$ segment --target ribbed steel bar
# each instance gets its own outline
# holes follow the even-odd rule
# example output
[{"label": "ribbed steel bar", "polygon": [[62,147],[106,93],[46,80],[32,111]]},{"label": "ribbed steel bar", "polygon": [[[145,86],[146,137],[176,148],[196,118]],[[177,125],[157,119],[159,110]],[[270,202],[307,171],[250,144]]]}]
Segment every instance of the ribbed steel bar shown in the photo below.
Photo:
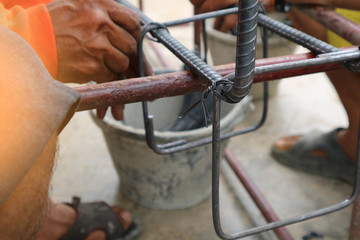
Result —
[{"label": "ribbed steel bar", "polygon": [[[294,4],[293,6],[299,9],[312,18],[323,25],[330,30],[334,32],[351,43],[355,45],[360,45],[360,25],[336,13],[333,9],[326,7],[322,6],[310,5],[298,5]],[[237,13],[237,7],[230,8],[221,10],[195,15],[191,17],[179,19],[163,22],[163,25],[167,26],[171,26],[183,24],[207,19]]]},{"label": "ribbed steel bar", "polygon": [[[335,32],[355,45],[360,45],[360,25],[353,22],[347,19],[333,11],[324,7],[309,5],[299,5],[295,4],[291,7],[301,8],[307,14],[315,19],[331,30]],[[338,50],[337,48],[329,44],[282,23],[268,17],[261,13],[258,18],[258,24],[274,32],[287,39],[307,48],[313,52],[318,54],[321,53],[325,53],[334,52]],[[196,21],[212,17],[215,17],[227,14],[235,13],[236,7],[234,7],[222,12],[217,12],[217,11],[205,14],[201,14],[181,20],[174,20],[172,23],[188,22],[192,20]],[[360,70],[360,61],[355,62],[350,62],[347,66],[349,70],[359,72]]]},{"label": "ribbed steel bar", "polygon": [[257,29],[259,4],[258,0],[239,0],[238,7],[238,20],[236,30],[237,37],[236,44],[236,57],[235,61],[236,65],[235,72],[235,77],[233,85],[225,85],[220,94],[225,97],[227,101],[234,103],[239,102],[250,92],[254,77],[255,61],[256,51]]},{"label": "ribbed steel bar", "polygon": [[[317,54],[325,53],[329,53],[339,51],[339,49],[331,45],[312,36],[302,32],[289,26],[285,24],[275,20],[268,17],[263,14],[259,13],[258,20],[258,24],[263,27],[283,37],[304,47]],[[360,61],[353,61],[345,63],[345,66],[350,70],[356,72],[360,72]]]},{"label": "ribbed steel bar", "polygon": [[[307,14],[323,24],[324,26],[338,34],[355,45],[360,45],[360,25],[353,22],[347,19],[333,11],[324,7],[309,5],[299,5],[295,4],[291,7],[299,8]],[[309,49],[315,53],[325,53],[334,52],[338,50],[337,48],[329,44],[304,33],[262,14],[259,14],[258,24],[276,33],[285,38]],[[183,22],[196,21],[212,17],[222,16],[228,14],[236,13],[236,7],[228,9],[209,13],[178,20],[171,21],[166,24],[179,24]],[[351,62],[347,67],[353,71],[360,71],[360,63]]]},{"label": "ribbed steel bar", "polygon": [[[235,82],[233,84],[229,84],[223,88],[219,88],[219,91],[226,101],[235,103],[240,101],[247,95],[251,88],[254,74],[255,53],[257,26],[258,4],[258,0],[240,0],[238,10],[237,41],[236,51],[237,51],[235,62],[236,66],[235,72],[236,72]],[[168,33],[167,30],[161,27],[157,24],[158,28],[152,28],[151,34],[185,64],[192,72],[210,85],[215,86],[215,83],[221,80],[222,76],[215,71],[194,53],[190,51]],[[152,20],[126,0],[116,0],[120,3],[135,11],[140,17],[141,21],[145,27],[154,23]]]},{"label": "ribbed steel bar", "polygon": [[[195,75],[188,71],[180,71],[180,72],[130,79],[98,84],[90,84],[73,88],[82,94],[81,101],[77,111],[81,111],[99,108],[103,108],[120,104],[124,104],[151,100],[166,97],[182,95],[190,93],[203,91],[207,88],[207,84],[202,81]],[[263,74],[256,74],[254,78],[255,83],[268,81],[282,78],[302,75],[307,74],[335,70],[343,67],[335,63],[329,63],[323,65],[311,66],[283,71],[279,71]],[[257,68],[283,63],[285,64],[297,61],[301,61],[316,58],[316,55],[309,53],[297,54],[256,60],[256,64],[255,73]],[[235,70],[235,64],[227,64],[225,65],[216,66],[213,68],[223,76],[233,73]],[[355,46],[347,50],[357,50]]]},{"label": "ribbed steel bar", "polygon": [[258,16],[258,24],[263,27],[283,37],[304,47],[308,49],[317,54],[333,52],[338,51],[337,48],[329,44],[309,35],[291,27],[278,21],[274,20],[269,17],[265,15],[260,13]]},{"label": "ribbed steel bar", "polygon": [[[186,47],[173,37],[169,34],[167,30],[157,25],[158,27],[153,28],[150,32],[153,36],[184,63],[193,73],[206,82],[211,85],[213,81],[217,81],[223,78],[222,76],[205,63],[205,62],[194,53],[186,48]],[[151,27],[150,25],[155,23],[153,21],[137,8],[132,5],[132,4],[125,0],[115,0],[136,12],[139,16],[142,23],[145,27],[147,26]]]},{"label": "ribbed steel bar", "polygon": [[[184,63],[186,67],[192,71],[196,75],[210,86],[215,86],[223,77],[201,59],[197,54],[189,50],[173,37],[169,33],[165,27],[160,24],[154,22],[141,11],[135,7],[129,2],[125,0],[118,0],[116,1],[131,9],[139,15],[141,23],[143,24],[143,34],[150,32],[155,39],[161,43]],[[176,140],[175,142],[166,144],[167,148],[163,148],[155,143],[155,139],[153,125],[153,117],[148,114],[148,110],[147,103],[143,101],[142,105],[147,144],[153,151],[159,154],[166,154],[197,146],[197,144],[190,142],[186,144],[180,144]],[[142,70],[142,66],[140,64],[139,69]],[[142,59],[138,62],[142,64]],[[143,53],[140,49],[139,53]],[[139,47],[142,47],[141,42]],[[255,1],[257,0],[250,0]]]},{"label": "ribbed steel bar", "polygon": [[[344,50],[331,53],[328,53],[317,55],[317,57],[312,59],[304,60],[297,61],[284,63],[280,63],[259,67],[255,68],[255,74],[264,74],[273,72],[278,71],[282,71],[299,68],[304,68],[304,67],[321,65],[326,64],[331,62],[342,63],[353,60],[360,60],[360,52],[357,48],[356,50]],[[231,80],[235,78],[235,74],[234,73],[227,75],[227,79]]]},{"label": "ribbed steel bar", "polygon": [[[360,45],[360,25],[353,22],[336,13],[331,9],[322,6],[306,5],[295,5],[292,6],[298,8],[310,16],[329,29],[333,31],[354,45]],[[311,50],[316,53],[322,53],[336,51],[337,48],[292,28],[284,24],[282,24],[270,18],[273,21],[269,21],[269,17],[263,17],[266,15],[261,15],[259,21],[259,25],[263,26],[276,33]],[[191,17],[169,21],[162,23],[166,26],[170,26],[192,22],[225,15],[237,13],[237,6],[232,8],[206,13],[196,15]],[[310,38],[310,43],[307,42]],[[279,25],[281,29],[278,29]]]},{"label": "ribbed steel bar", "polygon": [[[234,82],[226,81],[220,81],[223,77],[201,59],[194,52],[190,51],[174,38],[169,33],[165,27],[152,21],[142,12],[126,0],[116,0],[120,3],[136,12],[139,16],[142,24],[144,33],[150,32],[155,39],[160,42],[180,60],[196,75],[207,83],[216,96],[227,102],[235,103],[239,102],[249,93],[253,81],[255,61],[255,55],[257,26],[258,0],[239,0],[238,15],[236,56],[235,63],[235,77]],[[143,108],[144,122],[146,133],[146,138],[148,146],[154,150],[157,154],[166,154],[190,148],[186,145],[190,144],[192,148],[199,145],[195,143],[189,143],[180,145],[176,142],[166,144],[167,148],[163,148],[155,143],[155,138],[153,128],[153,121],[152,117],[148,115],[147,106],[147,102],[142,103]],[[142,60],[138,61],[141,65]],[[142,66],[139,66],[141,71]]]},{"label": "ribbed steel bar", "polygon": [[315,20],[320,23],[328,29],[337,34],[354,45],[360,45],[360,25],[348,19],[334,11],[334,9],[323,6],[311,5],[293,5],[297,8]]}]

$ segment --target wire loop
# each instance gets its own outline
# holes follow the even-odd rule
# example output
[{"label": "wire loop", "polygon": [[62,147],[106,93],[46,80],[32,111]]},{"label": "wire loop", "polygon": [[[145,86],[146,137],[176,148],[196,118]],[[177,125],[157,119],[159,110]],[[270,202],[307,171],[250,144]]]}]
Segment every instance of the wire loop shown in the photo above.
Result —
[{"label": "wire loop", "polygon": [[163,29],[169,32],[169,31],[166,26],[160,23],[156,22],[150,22],[150,23],[143,25],[142,30],[142,36],[147,38],[147,39],[155,42],[159,42],[159,40],[155,38],[151,37],[150,37],[147,35],[146,34],[151,31],[157,29]]},{"label": "wire loop", "polygon": [[204,115],[205,125],[207,128],[209,123],[211,123],[211,119],[210,114],[206,105],[205,101],[211,92],[212,93],[221,100],[226,102],[227,100],[221,93],[221,92],[218,87],[223,84],[222,88],[227,87],[231,87],[233,84],[233,82],[229,80],[224,77],[223,79],[216,81],[212,81],[212,84],[202,93],[202,97],[181,114],[180,113],[179,118],[182,118],[197,106],[197,105],[201,103],[202,105]]}]

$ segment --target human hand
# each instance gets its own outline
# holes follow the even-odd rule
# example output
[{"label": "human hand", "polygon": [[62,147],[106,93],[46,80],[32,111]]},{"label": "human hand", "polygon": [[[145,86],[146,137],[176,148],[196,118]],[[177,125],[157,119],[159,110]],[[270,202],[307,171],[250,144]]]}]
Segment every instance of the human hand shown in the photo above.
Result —
[{"label": "human hand", "polygon": [[[138,77],[139,75],[139,60],[137,56],[134,56],[130,58],[130,65],[128,69],[124,72],[123,72],[121,76],[119,74],[118,79],[120,80],[125,77],[126,78],[131,78]],[[118,105],[116,106],[112,106],[111,109],[111,113],[114,119],[119,120],[123,120],[124,114],[124,110],[125,106],[123,105]],[[153,72],[145,56],[143,56],[143,60],[144,74],[146,76],[153,75]],[[104,119],[105,116],[107,111],[107,108],[100,108],[102,109],[97,109],[96,114],[99,119]]]},{"label": "human hand", "polygon": [[111,0],[54,0],[47,5],[50,14],[53,22],[58,52],[58,80],[65,82],[83,83],[91,81],[102,82],[110,81],[116,79],[118,74],[127,71],[130,65],[130,59],[137,55],[137,43],[141,35],[141,28],[139,19],[136,13],[126,7]]},{"label": "human hand", "polygon": [[217,10],[229,7],[238,3],[238,0],[221,0],[223,1],[215,0],[190,0],[190,1],[195,7],[199,8],[200,13],[208,12]]},{"label": "human hand", "polygon": [[[221,1],[217,0],[190,0],[191,2],[194,6],[199,8],[200,13],[201,13],[223,9],[238,4],[238,0],[225,0]],[[215,29],[222,32],[229,32],[236,27],[237,21],[238,21],[237,16],[236,14],[230,14],[232,15],[220,16],[222,17],[217,17],[214,22],[214,29]],[[260,2],[264,3],[264,7],[269,11],[274,11],[273,0],[260,0]]]},{"label": "human hand", "polygon": [[[225,8],[232,6],[238,3],[238,0],[221,0],[223,1],[215,0],[190,0],[193,5],[197,8],[198,8],[200,13],[202,13],[219,10]],[[231,14],[233,15],[222,16],[215,19],[214,25],[214,29],[224,32],[228,32],[236,26],[237,20],[237,15],[235,14]]]}]

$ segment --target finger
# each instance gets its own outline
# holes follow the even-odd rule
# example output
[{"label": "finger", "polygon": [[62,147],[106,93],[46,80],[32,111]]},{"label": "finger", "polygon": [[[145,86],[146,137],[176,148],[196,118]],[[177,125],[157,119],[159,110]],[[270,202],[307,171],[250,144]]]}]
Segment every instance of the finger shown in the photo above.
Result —
[{"label": "finger", "polygon": [[207,0],[201,5],[200,12],[208,12],[217,10],[226,8],[233,5],[238,3],[238,0],[231,0],[215,1],[211,1]]},{"label": "finger", "polygon": [[125,71],[123,73],[126,79],[138,77],[140,76],[138,69],[138,68],[137,64],[132,64],[132,65],[130,64],[129,68]]},{"label": "finger", "polygon": [[126,210],[120,208],[116,206],[112,207],[113,210],[116,214],[121,222],[123,226],[125,231],[131,226],[132,221],[132,217],[131,213]]},{"label": "finger", "polygon": [[[109,69],[105,64],[104,62],[99,60],[95,61],[88,60],[83,62],[77,66],[79,71],[78,74],[68,73],[69,79],[73,78],[72,82],[85,83],[90,81],[94,81],[98,83],[106,82],[114,80],[116,78],[116,74]],[[76,76],[76,78],[73,77]]]},{"label": "finger", "polygon": [[108,67],[105,74],[104,72],[103,72],[96,75],[93,75],[91,79],[93,80],[91,81],[94,81],[98,83],[101,83],[108,82],[116,80],[116,78],[117,74],[113,72],[110,71]]},{"label": "finger", "polygon": [[[95,37],[88,40],[83,44],[84,48],[88,50],[87,52],[88,54],[87,58],[92,60],[90,61],[84,61],[80,64],[84,65],[82,67],[84,73],[88,73],[94,81],[99,82],[103,82],[110,81],[115,79],[117,73],[125,71],[129,66],[129,59],[128,55],[133,55],[136,53],[136,42],[134,38],[123,30],[122,34],[126,36],[123,38],[120,37],[117,44],[123,44],[124,46],[119,49],[111,43],[115,41],[113,38],[114,32],[121,32],[121,30],[114,30],[119,27],[116,27],[108,24],[100,29],[100,33]],[[129,37],[129,40],[125,39]],[[135,47],[132,47],[133,44]]]},{"label": "finger", "polygon": [[190,0],[190,1],[194,6],[198,7],[205,1],[203,0]]},{"label": "finger", "polygon": [[140,19],[138,15],[135,12],[128,8],[122,5],[117,3],[114,1],[113,7],[110,9],[108,11],[110,18],[118,25],[122,27],[127,31],[138,41],[140,40],[141,34],[141,28]]},{"label": "finger", "polygon": [[115,73],[119,73],[123,72],[128,69],[129,65],[129,58],[123,53],[117,49],[113,47],[112,46],[110,50],[109,48],[108,54],[107,52],[104,57],[105,64],[109,70]]},{"label": "finger", "polygon": [[137,39],[126,29],[121,26],[116,24],[110,20],[109,25],[105,25],[102,30],[102,31],[107,33],[106,34],[111,44],[115,47],[123,52],[127,55],[137,54]]},{"label": "finger", "polygon": [[202,4],[201,3],[200,9],[200,13],[204,13],[220,9],[221,8],[217,6],[220,4],[215,4],[217,5],[212,4],[212,2],[206,1]]},{"label": "finger", "polygon": [[223,22],[221,26],[218,30],[225,33],[229,32],[234,28],[236,27],[237,21],[237,16],[236,14],[232,14],[232,15],[225,16]]},{"label": "finger", "polygon": [[123,120],[124,114],[124,105],[116,105],[118,106],[113,106],[111,109],[111,111],[112,115],[115,120]]},{"label": "finger", "polygon": [[132,78],[140,76],[139,71],[138,57],[137,55],[133,55],[128,58],[129,63],[128,68],[121,72],[121,73],[125,79]]},{"label": "finger", "polygon": [[[93,38],[83,43],[83,48],[87,50],[87,55],[83,59],[85,60],[78,63],[78,69],[80,69],[81,73],[88,77],[90,81],[91,80],[98,82],[103,82],[110,81],[115,79],[116,75],[106,63],[104,54],[107,54],[112,51],[112,46],[109,42],[106,36],[99,37]],[[126,69],[128,65],[123,67]]]},{"label": "finger", "polygon": [[97,109],[96,111],[96,115],[99,119],[103,120],[101,119],[104,119],[105,116],[107,111],[107,108],[99,108],[101,109]]},{"label": "finger", "polygon": [[[130,65],[128,69],[124,72],[124,75],[127,77],[125,78],[130,78],[139,77],[140,75],[138,60],[138,56],[132,56],[134,57],[130,58]],[[144,72],[143,70],[144,76],[148,76],[153,75],[153,71],[151,66],[148,62],[146,57],[143,53],[143,66]]]},{"label": "finger", "polygon": [[215,30],[219,30],[221,27],[224,21],[224,17],[222,15],[221,17],[217,17],[214,22],[214,25],[213,26]]}]

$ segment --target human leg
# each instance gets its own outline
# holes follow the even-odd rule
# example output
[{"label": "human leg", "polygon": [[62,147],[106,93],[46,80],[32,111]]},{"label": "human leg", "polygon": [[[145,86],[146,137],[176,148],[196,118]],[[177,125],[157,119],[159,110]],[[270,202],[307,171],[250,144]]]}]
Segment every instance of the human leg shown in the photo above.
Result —
[{"label": "human leg", "polygon": [[345,69],[326,73],[336,89],[340,99],[342,102],[348,118],[348,127],[343,131],[339,132],[338,137],[339,144],[352,161],[355,161],[356,157],[357,150],[358,132],[360,116],[360,74],[349,71]]},{"label": "human leg", "polygon": [[80,97],[77,92],[54,80],[47,71],[36,54],[26,42],[17,35],[4,27],[0,27],[0,50],[3,56],[0,60],[0,106],[1,110],[0,117],[0,239],[31,239],[46,211],[48,202],[47,193],[52,170],[55,153],[57,135],[73,114]]},{"label": "human leg", "polygon": [[[0,206],[0,239],[4,240],[23,239],[51,240],[52,239],[56,240],[69,231],[75,221],[76,214],[75,210],[64,204],[57,204],[51,201],[48,197],[49,184],[54,163],[57,137],[55,135],[44,149],[41,155],[34,165],[15,190],[8,198],[6,202]],[[130,213],[121,209],[114,207],[116,213],[124,228],[128,229],[132,220]],[[105,234],[101,231],[96,231],[88,236],[87,240],[105,239]]]},{"label": "human leg", "polygon": [[[304,136],[299,135],[282,138],[275,142],[272,149],[272,154],[276,160],[284,164],[298,169],[315,173],[319,175],[328,176],[324,166],[328,160],[328,165],[333,165],[331,169],[340,169],[338,164],[348,165],[345,170],[338,171],[335,175],[341,175],[342,179],[346,178],[348,182],[353,182],[353,172],[352,168],[356,167],[354,163],[356,157],[358,128],[360,113],[360,77],[359,73],[354,73],[346,69],[342,69],[326,73],[333,84],[342,102],[348,116],[349,124],[347,128],[339,130],[326,134],[316,134]],[[323,41],[327,41],[326,29],[294,8],[289,15],[295,27]],[[317,170],[311,171],[309,166],[314,166],[321,170]],[[322,143],[315,143],[321,139]]]},{"label": "human leg", "polygon": [[[358,132],[358,128],[360,116],[360,74],[352,72],[346,69],[339,69],[341,70],[331,71],[326,73],[335,88],[347,114],[348,120],[348,127],[337,134],[339,143],[351,160],[355,161],[356,155],[356,145]],[[315,37],[323,41],[328,41],[325,28],[299,11],[295,9],[290,13],[290,17],[295,27],[306,33]],[[296,138],[292,138],[289,142],[288,148],[296,142]],[[334,36],[333,39],[332,41],[336,41]],[[330,44],[334,44],[331,41]]]},{"label": "human leg", "polygon": [[[76,91],[52,79],[36,54],[24,40],[4,27],[0,27],[0,51],[3,56],[0,60],[0,116],[0,239],[5,240],[24,239],[28,240],[35,239],[58,239],[70,229],[75,220],[75,211],[63,204],[54,204],[48,197],[49,184],[55,159],[57,136],[74,113],[80,96]],[[125,227],[131,220],[129,213],[116,208],[116,214]],[[88,239],[105,239],[103,232],[99,231],[90,235]],[[62,224],[48,221],[52,219],[63,219]],[[44,237],[42,230],[46,227],[50,235]]]},{"label": "human leg", "polygon": [[20,183],[7,199],[0,207],[0,239],[8,240],[19,239],[33,239],[37,230],[39,227],[42,220],[47,213],[49,204],[48,194],[48,190],[53,164],[54,155],[56,147],[56,138],[54,135],[43,150],[41,155],[39,158]]}]

